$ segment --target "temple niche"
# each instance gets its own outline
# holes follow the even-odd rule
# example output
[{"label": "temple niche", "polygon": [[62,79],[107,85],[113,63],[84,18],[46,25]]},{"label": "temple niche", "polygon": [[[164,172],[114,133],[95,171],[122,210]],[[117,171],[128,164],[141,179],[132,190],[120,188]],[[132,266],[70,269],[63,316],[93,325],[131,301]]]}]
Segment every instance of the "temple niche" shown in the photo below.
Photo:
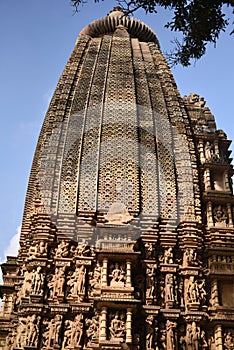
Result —
[{"label": "temple niche", "polygon": [[58,83],[42,128],[31,171],[25,204],[18,257],[9,257],[2,265],[3,283],[0,287],[2,306],[0,313],[0,349],[7,350],[114,350],[234,350],[234,230],[233,226],[234,202],[232,183],[233,170],[229,150],[230,142],[224,132],[216,127],[215,119],[204,98],[195,93],[181,98],[170,70],[161,52],[157,36],[145,23],[125,15],[120,7],[116,7],[107,16],[88,25],[79,34],[75,47]]}]

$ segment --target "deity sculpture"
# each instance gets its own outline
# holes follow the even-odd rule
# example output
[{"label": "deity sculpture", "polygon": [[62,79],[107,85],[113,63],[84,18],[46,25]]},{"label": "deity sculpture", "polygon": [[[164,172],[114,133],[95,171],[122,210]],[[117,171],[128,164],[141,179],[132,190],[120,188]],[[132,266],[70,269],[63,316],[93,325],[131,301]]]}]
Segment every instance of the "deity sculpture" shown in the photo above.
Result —
[{"label": "deity sculpture", "polygon": [[170,320],[167,320],[166,325],[166,340],[167,350],[174,350],[175,348],[175,339],[174,330],[176,327],[176,323]]},{"label": "deity sculpture", "polygon": [[71,329],[72,321],[70,320],[66,320],[64,323],[64,330],[62,346],[62,350],[70,347],[71,339]]},{"label": "deity sculpture", "polygon": [[98,340],[99,321],[97,314],[90,319],[89,318],[85,320],[86,328],[86,343],[88,344],[92,343],[96,343]]},{"label": "deity sculpture", "polygon": [[71,346],[74,347],[79,346],[81,342],[81,340],[83,329],[83,325],[81,321],[83,316],[81,315],[83,314],[77,314],[75,318],[73,322],[72,321],[71,330]]},{"label": "deity sculpture", "polygon": [[173,264],[173,251],[172,247],[168,247],[170,248],[165,249],[164,254],[164,264]]},{"label": "deity sculpture", "polygon": [[167,274],[165,280],[165,302],[167,303],[169,301],[175,301],[175,297],[174,282],[174,278],[173,274]]},{"label": "deity sculpture", "polygon": [[125,272],[121,263],[121,265],[117,262],[116,262],[113,269],[112,270],[110,275],[108,276],[111,278],[110,282],[110,286],[124,286],[126,277],[125,276]]},{"label": "deity sculpture", "polygon": [[227,215],[227,211],[220,205],[218,205],[218,206],[214,208],[214,222],[220,224],[220,223],[222,224],[226,224],[228,218]]},{"label": "deity sculpture", "polygon": [[154,296],[155,292],[155,281],[156,269],[157,265],[155,264],[147,264],[146,275],[146,298],[152,298]]},{"label": "deity sculpture", "polygon": [[48,347],[52,347],[56,345],[59,345],[60,339],[60,334],[62,322],[62,316],[57,314],[48,324],[48,328],[47,333],[48,331],[47,345]]},{"label": "deity sculpture", "polygon": [[84,265],[80,265],[82,266],[77,266],[75,270],[70,278],[67,283],[68,286],[71,286],[70,293],[69,295],[80,298],[80,294],[84,294],[85,286],[85,282],[86,270]]},{"label": "deity sculpture", "polygon": [[153,323],[154,319],[153,315],[148,315],[146,319],[146,349],[153,349],[153,344],[154,332],[154,328]]},{"label": "deity sculpture", "polygon": [[124,338],[126,332],[125,325],[125,319],[124,321],[125,316],[124,315],[120,315],[123,317],[120,317],[118,312],[117,311],[112,320],[111,319],[109,330],[110,334],[110,338],[113,339],[120,338]]},{"label": "deity sculpture", "polygon": [[50,289],[52,285],[53,290],[52,291],[52,295],[50,296],[54,297],[58,296],[63,295],[63,289],[65,281],[65,267],[61,267],[63,268],[56,268],[55,273],[53,276],[51,281],[49,285],[49,287]]},{"label": "deity sculpture", "polygon": [[225,333],[224,338],[224,349],[227,350],[233,350],[234,348],[234,338],[232,333],[233,332],[229,330]]},{"label": "deity sculpture", "polygon": [[191,303],[204,303],[206,298],[206,294],[207,294],[204,288],[205,282],[205,281],[200,282],[202,283],[198,283],[194,278],[194,276],[190,276],[190,279],[187,290],[187,294],[188,302]]},{"label": "deity sculpture", "polygon": [[28,316],[27,321],[27,345],[32,347],[36,347],[37,346],[39,330],[40,316],[32,315],[33,316]]},{"label": "deity sculpture", "polygon": [[45,275],[41,273],[41,268],[40,265],[37,269],[33,271],[32,280],[32,284],[31,293],[37,295],[42,295],[43,291],[44,276]]}]

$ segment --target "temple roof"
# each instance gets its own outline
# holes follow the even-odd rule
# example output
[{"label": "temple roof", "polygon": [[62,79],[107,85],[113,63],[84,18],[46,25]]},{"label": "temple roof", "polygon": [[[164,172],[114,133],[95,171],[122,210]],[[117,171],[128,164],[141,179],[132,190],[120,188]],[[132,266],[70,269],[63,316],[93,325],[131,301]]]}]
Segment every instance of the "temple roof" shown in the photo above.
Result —
[{"label": "temple roof", "polygon": [[96,20],[88,25],[81,31],[80,36],[87,35],[93,37],[100,37],[106,34],[114,33],[118,26],[120,25],[124,26],[127,30],[131,37],[137,38],[143,42],[153,42],[159,45],[159,42],[155,34],[151,28],[144,23],[137,19],[131,18],[124,13],[121,7],[116,6],[106,17]]}]

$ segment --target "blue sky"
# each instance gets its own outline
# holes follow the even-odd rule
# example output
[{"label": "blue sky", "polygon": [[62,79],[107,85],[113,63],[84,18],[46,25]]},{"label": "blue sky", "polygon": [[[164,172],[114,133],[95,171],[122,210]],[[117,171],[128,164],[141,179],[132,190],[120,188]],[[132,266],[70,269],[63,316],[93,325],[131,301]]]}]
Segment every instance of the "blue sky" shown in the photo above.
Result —
[{"label": "blue sky", "polygon": [[[91,0],[82,8],[80,13],[74,14],[68,0],[0,0],[0,32],[1,40],[0,73],[1,122],[0,141],[0,158],[1,162],[0,181],[0,261],[4,260],[6,255],[14,252],[17,239],[17,229],[21,224],[24,201],[30,169],[39,131],[51,96],[54,90],[60,75],[73,49],[77,36],[82,28],[95,19],[103,17],[116,5],[115,1],[106,0],[96,5]],[[228,34],[222,34],[215,48],[210,44],[207,53],[203,58],[190,68],[176,67],[173,71],[179,90],[182,96],[191,92],[196,92],[205,97],[207,104],[216,118],[217,126],[225,131],[230,139],[234,139],[233,114],[233,86],[234,76],[233,63],[234,51],[233,40]],[[163,11],[156,15],[145,15],[141,10],[134,15],[149,25],[156,33],[160,41],[163,52],[172,48],[171,41],[176,35],[163,27],[169,15]]]}]

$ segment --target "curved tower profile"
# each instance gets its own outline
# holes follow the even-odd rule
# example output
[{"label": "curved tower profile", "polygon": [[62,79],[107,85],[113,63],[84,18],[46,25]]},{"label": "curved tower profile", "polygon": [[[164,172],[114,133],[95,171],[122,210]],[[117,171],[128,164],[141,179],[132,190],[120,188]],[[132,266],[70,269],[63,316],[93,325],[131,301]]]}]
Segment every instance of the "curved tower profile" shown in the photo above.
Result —
[{"label": "curved tower profile", "polygon": [[56,88],[43,124],[35,152],[26,196],[18,257],[9,257],[2,267],[4,284],[0,288],[2,307],[0,314],[0,349],[12,350],[55,349],[88,349],[171,350],[234,349],[234,231],[233,224],[234,202],[231,179],[233,173],[229,148],[230,142],[222,130],[217,130],[214,118],[202,97],[194,93],[181,98],[156,36],[148,26],[140,21],[125,16],[121,8],[117,7],[104,18],[95,21],[82,30]]}]

